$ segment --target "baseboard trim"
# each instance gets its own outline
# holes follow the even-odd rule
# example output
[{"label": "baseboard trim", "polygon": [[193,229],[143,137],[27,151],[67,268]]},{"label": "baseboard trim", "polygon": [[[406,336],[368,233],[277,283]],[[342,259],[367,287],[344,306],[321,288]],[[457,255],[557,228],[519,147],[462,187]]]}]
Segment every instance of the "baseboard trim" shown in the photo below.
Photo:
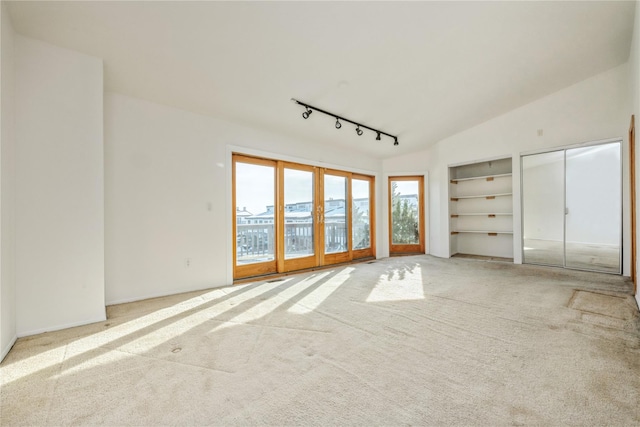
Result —
[{"label": "baseboard trim", "polygon": [[14,336],[10,341],[6,347],[2,349],[2,353],[0,353],[0,363],[1,363],[10,351],[15,343],[16,343],[18,337],[16,336]]},{"label": "baseboard trim", "polygon": [[94,323],[102,322],[106,320],[106,309],[104,314],[95,318],[88,319],[82,321],[59,325],[27,331],[22,332],[18,332],[17,337],[20,338],[50,332],[86,325]]},{"label": "baseboard trim", "polygon": [[129,303],[134,302],[150,299],[159,298],[183,294],[187,293],[204,291],[218,289],[218,288],[229,287],[233,284],[221,284],[219,285],[211,285],[204,287],[185,290],[184,289],[164,292],[142,296],[138,296],[120,299],[115,300],[106,302],[106,306],[110,306]]}]

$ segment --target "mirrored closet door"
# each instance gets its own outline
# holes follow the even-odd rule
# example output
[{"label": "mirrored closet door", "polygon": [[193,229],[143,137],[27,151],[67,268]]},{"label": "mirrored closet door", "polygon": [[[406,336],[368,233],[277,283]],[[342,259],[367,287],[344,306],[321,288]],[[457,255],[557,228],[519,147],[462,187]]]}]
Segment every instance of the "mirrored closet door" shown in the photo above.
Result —
[{"label": "mirrored closet door", "polygon": [[577,147],[542,153],[522,156],[523,263],[528,263],[621,274],[622,201],[621,172],[621,142],[617,141],[601,144]]}]

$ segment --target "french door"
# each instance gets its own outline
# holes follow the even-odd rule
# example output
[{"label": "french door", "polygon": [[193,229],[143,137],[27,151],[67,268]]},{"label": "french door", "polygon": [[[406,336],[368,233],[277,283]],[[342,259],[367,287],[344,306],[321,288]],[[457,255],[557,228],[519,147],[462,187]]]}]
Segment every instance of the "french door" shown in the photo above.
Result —
[{"label": "french door", "polygon": [[374,256],[374,222],[373,177],[289,162],[256,158],[235,154],[233,158],[234,250],[234,279],[300,270],[350,261],[356,259]]},{"label": "french door", "polygon": [[390,254],[415,253],[425,253],[425,235],[424,204],[424,178],[420,176],[389,177],[389,232]]}]

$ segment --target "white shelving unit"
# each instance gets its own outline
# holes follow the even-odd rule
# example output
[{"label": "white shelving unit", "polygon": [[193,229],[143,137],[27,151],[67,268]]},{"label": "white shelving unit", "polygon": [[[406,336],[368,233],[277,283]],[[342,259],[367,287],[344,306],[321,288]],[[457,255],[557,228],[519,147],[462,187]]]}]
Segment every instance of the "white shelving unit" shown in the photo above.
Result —
[{"label": "white shelving unit", "polygon": [[463,165],[449,168],[450,182],[449,186],[450,246],[451,255],[462,254],[507,258],[513,259],[513,210],[511,158],[496,160]]}]

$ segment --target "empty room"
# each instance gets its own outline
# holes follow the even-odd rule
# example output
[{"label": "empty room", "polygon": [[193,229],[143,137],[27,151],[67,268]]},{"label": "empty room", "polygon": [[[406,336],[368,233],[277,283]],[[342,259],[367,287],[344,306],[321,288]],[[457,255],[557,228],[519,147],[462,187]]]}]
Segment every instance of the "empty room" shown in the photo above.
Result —
[{"label": "empty room", "polygon": [[640,1],[317,1],[0,1],[0,425],[432,425],[640,425],[640,326],[637,247],[638,185],[635,126],[640,108]]}]

